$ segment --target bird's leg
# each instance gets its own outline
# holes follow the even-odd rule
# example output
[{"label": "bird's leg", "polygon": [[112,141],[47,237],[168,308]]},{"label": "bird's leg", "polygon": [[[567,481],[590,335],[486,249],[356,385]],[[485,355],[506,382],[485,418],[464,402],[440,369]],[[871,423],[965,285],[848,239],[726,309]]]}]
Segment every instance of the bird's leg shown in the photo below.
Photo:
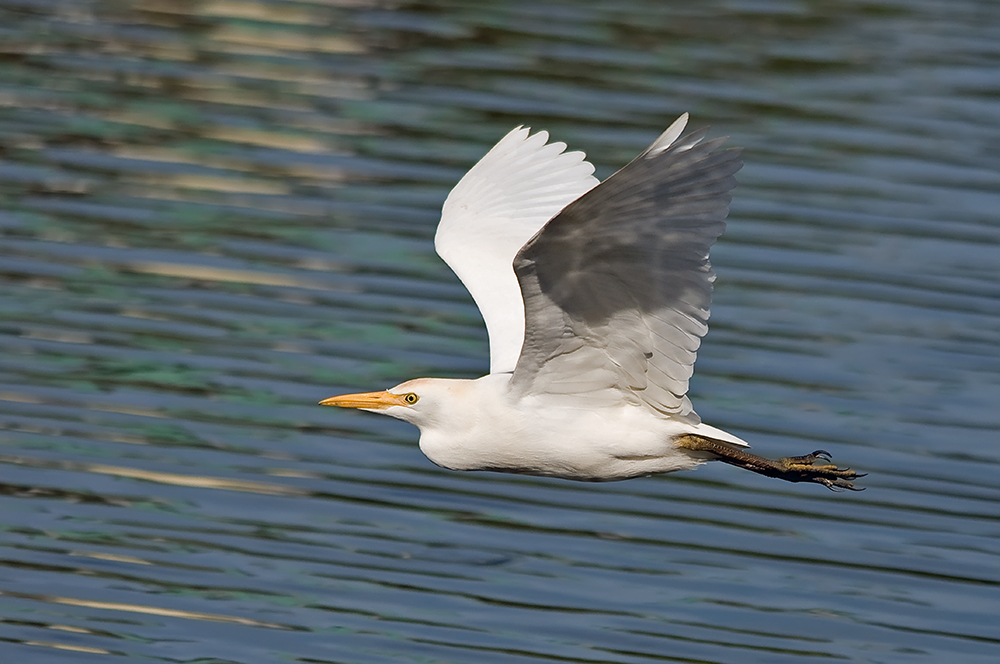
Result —
[{"label": "bird's leg", "polygon": [[752,454],[722,441],[692,434],[686,434],[675,439],[675,444],[684,449],[711,453],[715,459],[767,476],[781,479],[792,482],[814,482],[822,484],[834,491],[844,490],[861,491],[850,480],[865,476],[865,473],[858,473],[848,468],[840,468],[829,462],[831,458],[829,453],[820,449],[808,455],[770,459]]}]

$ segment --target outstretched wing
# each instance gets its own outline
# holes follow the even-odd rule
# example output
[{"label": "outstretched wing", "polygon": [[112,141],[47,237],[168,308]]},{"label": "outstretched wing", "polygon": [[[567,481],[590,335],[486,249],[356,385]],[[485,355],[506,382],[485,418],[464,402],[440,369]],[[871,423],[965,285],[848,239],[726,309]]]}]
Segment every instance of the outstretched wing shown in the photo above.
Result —
[{"label": "outstretched wing", "polygon": [[484,318],[490,338],[491,373],[513,371],[524,341],[524,310],[520,288],[513,269],[513,257],[541,227],[567,205],[598,184],[592,174],[594,169],[582,152],[563,153],[567,145],[560,142],[546,144],[549,135],[544,130],[529,137],[529,129],[519,127],[510,132],[479,161],[456,185],[445,202],[435,238],[436,251],[463,282],[475,300]]},{"label": "outstretched wing", "polygon": [[706,333],[714,274],[708,260],[710,247],[723,232],[736,173],[742,165],[739,150],[716,150],[724,139],[704,141],[705,129],[676,140],[686,124],[686,113],[639,157],[560,212],[517,254],[514,265],[525,303],[526,327],[524,345],[510,384],[516,395],[563,395],[578,403],[604,404],[611,401],[643,403],[660,412],[698,422],[686,394],[700,340]]}]

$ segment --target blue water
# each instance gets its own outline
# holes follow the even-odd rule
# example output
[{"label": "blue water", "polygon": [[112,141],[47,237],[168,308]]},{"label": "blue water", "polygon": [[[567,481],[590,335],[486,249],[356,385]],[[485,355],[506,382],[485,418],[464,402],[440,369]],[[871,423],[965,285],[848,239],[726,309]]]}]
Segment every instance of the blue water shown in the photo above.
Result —
[{"label": "blue water", "polygon": [[[1000,156],[1000,5],[990,2],[538,2],[387,4],[251,1],[123,2],[0,1],[0,660],[38,662],[86,661],[395,663],[896,662],[993,663],[1000,657]],[[603,178],[625,163],[683,111],[746,150],[728,229],[712,255],[718,278],[709,334],[700,353],[690,394],[700,415],[773,457],[827,448],[838,463],[869,472],[860,495],[784,483],[715,463],[692,472],[604,485],[438,469],[420,454],[414,429],[396,420],[314,406],[332,393],[383,388],[416,376],[474,377],[489,370],[486,332],[468,293],[432,252],[439,205],[463,172],[514,125],[530,125],[587,152]]]}]

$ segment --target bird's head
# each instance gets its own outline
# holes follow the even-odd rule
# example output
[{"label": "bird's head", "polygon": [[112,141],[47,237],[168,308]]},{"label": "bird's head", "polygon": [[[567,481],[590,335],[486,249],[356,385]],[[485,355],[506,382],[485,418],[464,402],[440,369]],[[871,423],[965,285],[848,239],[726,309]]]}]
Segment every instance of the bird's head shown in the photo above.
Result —
[{"label": "bird's head", "polygon": [[442,403],[448,399],[447,395],[450,391],[449,381],[438,379],[414,379],[400,384],[385,391],[339,395],[322,400],[319,405],[359,409],[391,416],[411,423],[419,427],[434,421]]},{"label": "bird's head", "polygon": [[490,463],[490,449],[495,447],[495,423],[510,414],[507,398],[507,386],[510,374],[490,374],[475,380],[427,378],[410,380],[384,391],[335,396],[321,401],[321,405],[360,409],[391,416],[415,425],[420,429],[420,448],[431,461],[443,467],[459,470],[479,469],[497,464]]}]

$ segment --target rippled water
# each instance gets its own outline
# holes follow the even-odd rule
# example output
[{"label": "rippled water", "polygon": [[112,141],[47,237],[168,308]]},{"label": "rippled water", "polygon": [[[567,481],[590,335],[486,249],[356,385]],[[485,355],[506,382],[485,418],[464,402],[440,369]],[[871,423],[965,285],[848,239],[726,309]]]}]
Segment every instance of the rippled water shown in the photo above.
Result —
[{"label": "rippled water", "polygon": [[[419,4],[221,0],[111,2],[0,1],[0,564],[0,653],[4,661],[306,662],[997,662],[1000,655],[1000,220],[1000,5],[993,2],[527,2]],[[747,150],[729,229],[712,255],[719,276],[710,333],[700,355],[691,393],[702,418],[746,438],[768,456],[829,449],[840,463],[869,471],[866,493],[846,495],[770,480],[718,464],[690,473],[604,485],[436,469],[419,453],[415,430],[400,422],[313,405],[337,391],[378,389],[417,375],[472,377],[488,370],[486,334],[469,296],[433,252],[431,240],[441,200],[463,171],[513,125],[530,124],[588,153],[604,177],[645,147],[674,117],[685,110]]]}]

